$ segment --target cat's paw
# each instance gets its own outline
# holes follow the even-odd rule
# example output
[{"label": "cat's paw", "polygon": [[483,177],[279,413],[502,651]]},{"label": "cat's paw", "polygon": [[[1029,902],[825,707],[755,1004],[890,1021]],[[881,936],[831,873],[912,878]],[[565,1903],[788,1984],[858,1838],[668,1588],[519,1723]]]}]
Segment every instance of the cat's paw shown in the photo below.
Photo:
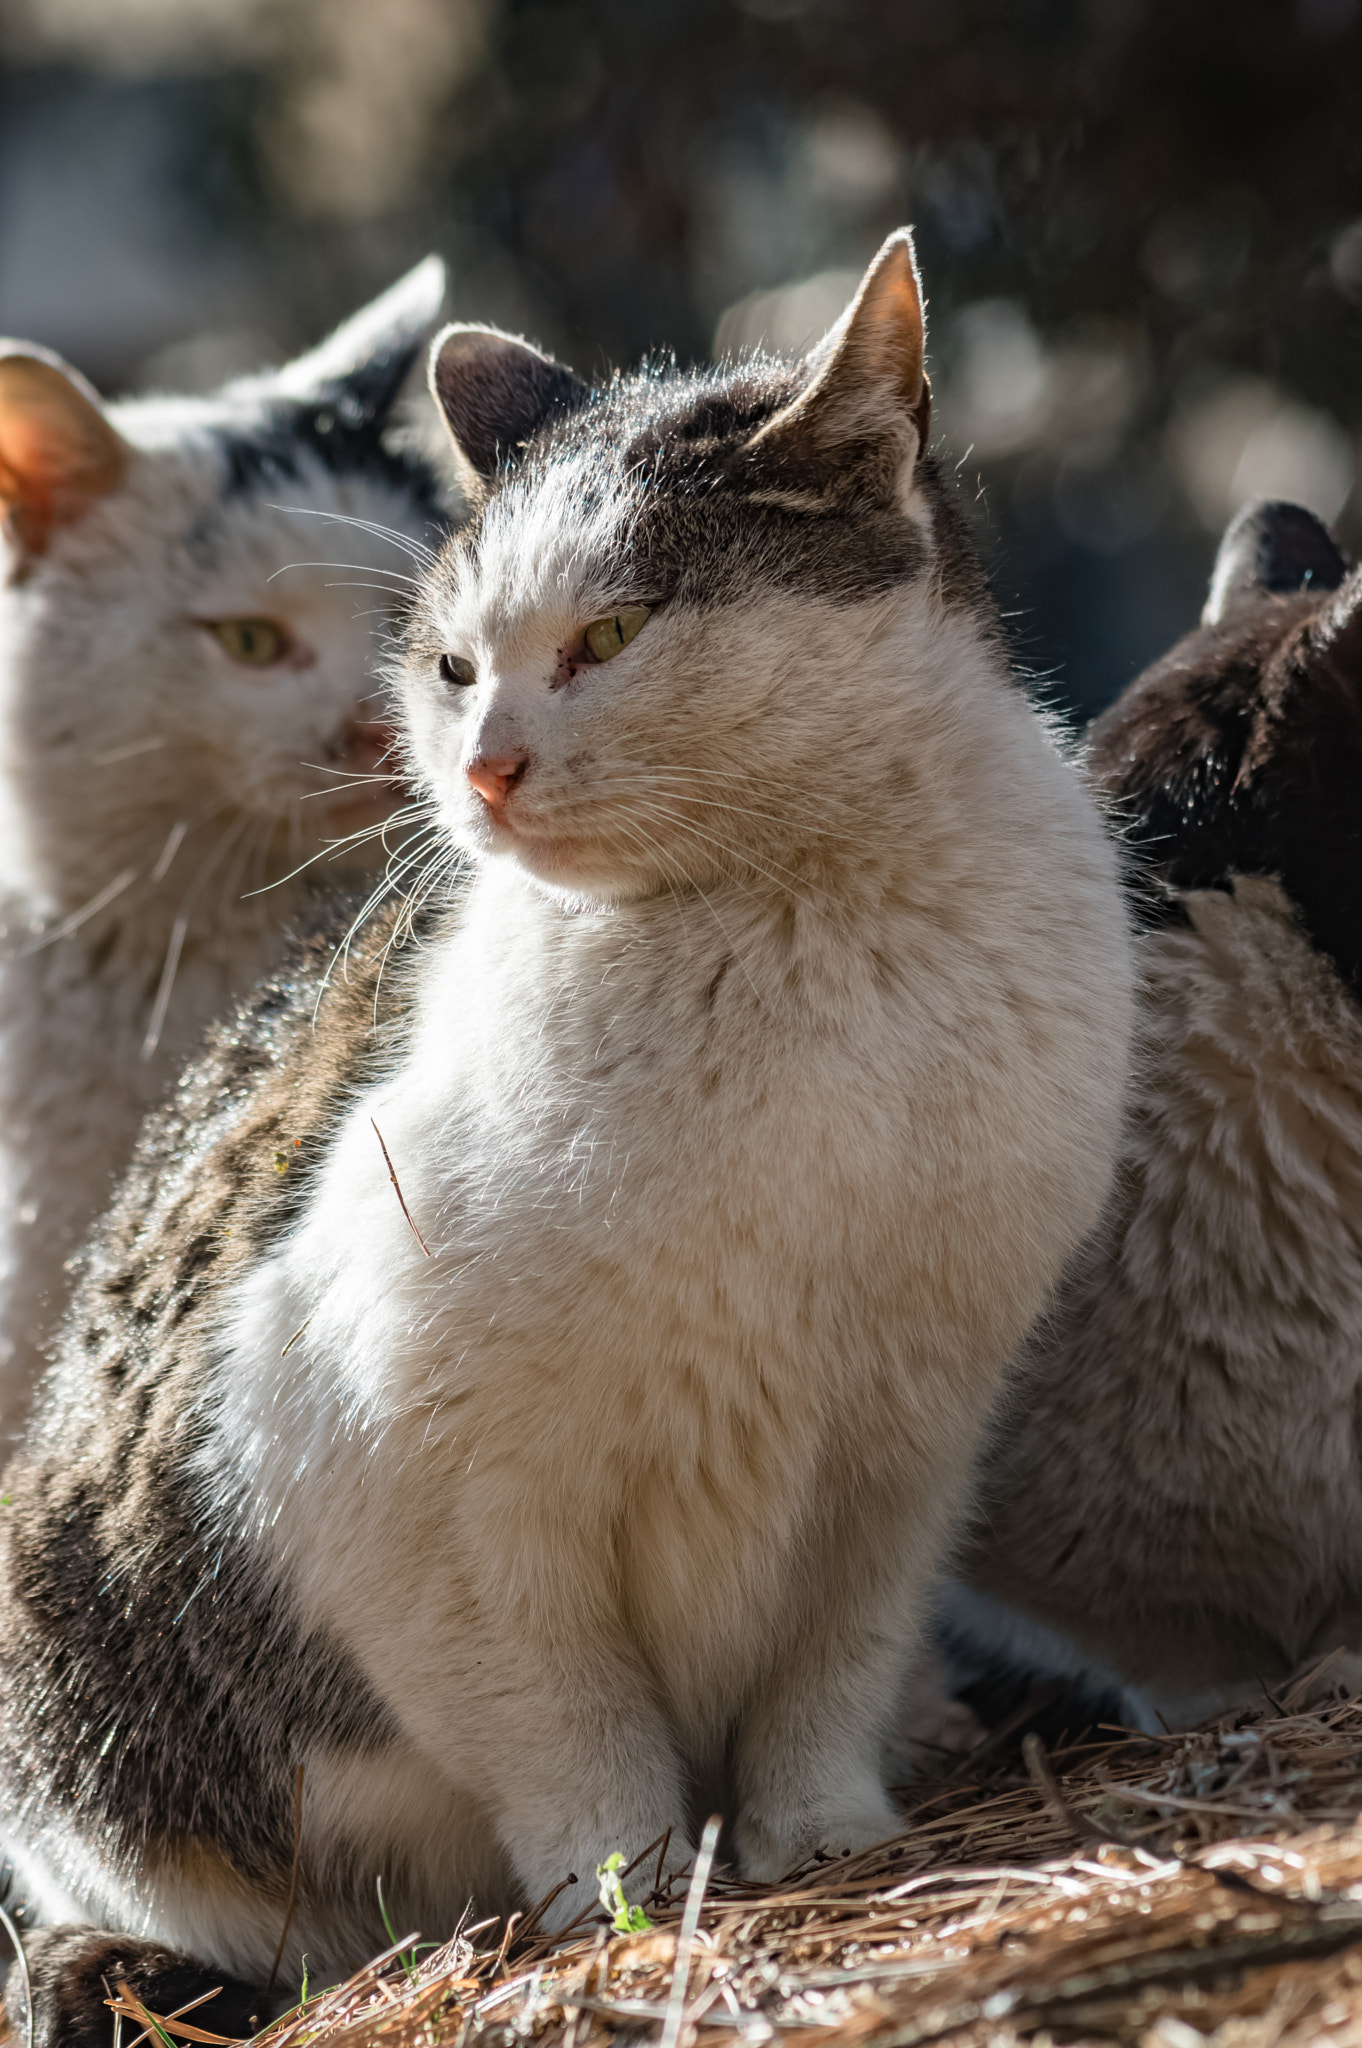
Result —
[{"label": "cat's paw", "polygon": [[[274,2008],[261,1990],[183,1954],[142,1938],[116,1935],[86,1926],[63,1925],[24,1934],[27,1971],[11,1970],[3,1997],[12,2040],[30,2039],[36,2048],[111,2048],[119,2033],[107,2004],[111,1989],[126,1985],[147,2010],[157,2016],[173,2014],[192,2004],[219,2038],[252,2035],[271,2017]],[[31,2009],[25,1993],[31,1988]]]},{"label": "cat's paw", "polygon": [[840,1857],[878,1845],[901,1832],[902,1820],[889,1797],[877,1787],[841,1804],[811,1825],[807,1812],[786,1821],[773,1816],[746,1815],[735,1829],[735,1848],[741,1875],[755,1882],[777,1882],[817,1852]]}]

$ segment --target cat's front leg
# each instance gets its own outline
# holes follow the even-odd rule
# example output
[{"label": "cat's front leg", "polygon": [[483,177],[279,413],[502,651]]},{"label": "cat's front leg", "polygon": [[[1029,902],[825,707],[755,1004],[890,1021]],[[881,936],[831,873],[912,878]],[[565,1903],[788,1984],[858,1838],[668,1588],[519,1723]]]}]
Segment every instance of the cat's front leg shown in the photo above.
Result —
[{"label": "cat's front leg", "polygon": [[840,1544],[829,1530],[822,1552],[822,1570],[805,1583],[784,1653],[741,1719],[736,1734],[735,1771],[739,1807],[733,1840],[744,1877],[775,1882],[816,1851],[837,1854],[864,1849],[899,1833],[902,1820],[884,1784],[884,1746],[912,1656],[923,1653],[914,1616],[924,1607],[936,1543],[920,1521],[904,1530],[900,1505],[888,1499],[878,1520],[869,1506],[868,1491],[863,1526],[848,1539],[849,1518],[840,1520]]},{"label": "cat's front leg", "polygon": [[733,1837],[742,1876],[767,1883],[779,1880],[816,1851],[837,1855],[870,1847],[900,1832],[901,1819],[883,1783],[881,1759],[885,1713],[893,1697],[892,1685],[855,1686],[852,1673],[832,1674],[799,1656],[748,1717],[738,1737],[737,1782],[740,1810]]},{"label": "cat's front leg", "polygon": [[[597,1867],[617,1851],[628,1865],[670,1831],[663,1863],[664,1876],[686,1869],[691,1862],[682,1771],[669,1728],[643,1680],[624,1660],[578,1661],[575,1669],[560,1656],[549,1656],[529,1684],[523,1685],[495,1768],[498,1832],[531,1905],[569,1878],[574,1878],[544,1915],[544,1929],[554,1932],[572,1923],[595,1898]],[[659,1853],[654,1850],[624,1887],[631,1898],[642,1899],[656,1881]]]}]

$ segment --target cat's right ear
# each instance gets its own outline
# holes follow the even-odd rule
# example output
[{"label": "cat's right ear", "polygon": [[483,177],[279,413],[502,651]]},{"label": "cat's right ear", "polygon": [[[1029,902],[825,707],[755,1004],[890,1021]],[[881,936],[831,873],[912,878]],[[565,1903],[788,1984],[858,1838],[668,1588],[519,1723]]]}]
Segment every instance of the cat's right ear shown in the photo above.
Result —
[{"label": "cat's right ear", "polygon": [[1244,597],[1264,593],[1288,593],[1303,590],[1330,591],[1340,587],[1347,573],[1346,561],[1329,531],[1315,515],[1302,506],[1282,501],[1259,501],[1245,506],[1230,524],[1221,540],[1201,624],[1217,626]]},{"label": "cat's right ear", "polygon": [[552,417],[575,409],[588,396],[588,388],[573,372],[521,339],[487,327],[458,324],[447,327],[435,338],[430,355],[430,387],[451,435],[464,486],[476,502],[500,467],[514,460],[533,434]]},{"label": "cat's right ear", "polygon": [[830,477],[854,475],[859,489],[880,489],[901,500],[906,494],[917,458],[925,451],[930,427],[930,388],[925,371],[925,322],[923,301],[911,231],[905,228],[891,235],[869,267],[849,308],[806,360],[806,380],[798,395],[763,425],[744,446],[743,457],[764,466],[789,487],[819,489]]},{"label": "cat's right ear", "polygon": [[6,533],[19,558],[19,566],[45,552],[54,527],[74,523],[120,482],[130,450],[105,416],[94,389],[59,357],[35,345],[0,341],[0,502]]}]

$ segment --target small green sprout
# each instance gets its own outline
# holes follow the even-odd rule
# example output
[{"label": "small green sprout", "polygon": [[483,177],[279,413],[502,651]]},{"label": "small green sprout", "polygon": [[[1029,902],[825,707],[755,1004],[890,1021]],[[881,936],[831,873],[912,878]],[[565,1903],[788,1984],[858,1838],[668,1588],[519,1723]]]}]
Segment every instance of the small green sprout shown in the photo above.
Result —
[{"label": "small green sprout", "polygon": [[624,1893],[620,1873],[625,1868],[623,1855],[617,1851],[608,1856],[596,1871],[601,1904],[611,1919],[612,1928],[619,1933],[640,1933],[651,1930],[653,1924],[641,1907],[630,1905]]},{"label": "small green sprout", "polygon": [[[419,1972],[417,1964],[418,1947],[414,1947],[400,1955],[398,1959],[410,1987],[415,1988],[419,1981]],[[379,1909],[391,1945],[396,1946],[398,1940],[384,1900],[382,1876],[377,1879],[377,1890]],[[429,1948],[435,1944],[421,1944]]]}]

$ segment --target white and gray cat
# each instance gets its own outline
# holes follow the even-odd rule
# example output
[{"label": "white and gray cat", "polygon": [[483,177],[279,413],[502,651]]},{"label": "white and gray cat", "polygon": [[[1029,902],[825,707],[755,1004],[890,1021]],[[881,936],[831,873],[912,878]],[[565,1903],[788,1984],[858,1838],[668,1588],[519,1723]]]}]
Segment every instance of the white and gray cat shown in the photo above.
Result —
[{"label": "white and gray cat", "polygon": [[1362,579],[1317,520],[1295,505],[1251,506],[1225,535],[1202,625],[1136,681],[1093,728],[1092,772],[1123,813],[1149,908],[1137,1083],[1111,1210],[1000,1426],[982,1481],[984,1506],[947,1609],[960,1674],[1001,1657],[1129,1688],[1122,1712],[1145,1726],[1182,1725],[1262,1698],[1330,1651],[1333,1680],[1362,1686],[1362,695]]},{"label": "white and gray cat", "polygon": [[773,1880],[815,1850],[859,1849],[896,1830],[879,1752],[1000,1374],[1105,1200],[1126,1076],[1132,965],[1113,848],[1063,749],[1024,696],[928,432],[922,308],[909,236],[889,239],[843,320],[808,359],[619,378],[596,393],[522,341],[471,327],[441,337],[432,374],[477,511],[424,584],[399,689],[410,771],[439,826],[431,863],[472,862],[472,879],[380,977],[381,943],[319,1006],[306,965],[265,993],[152,1127],[83,1280],[35,1435],[6,1473],[0,1559],[0,1835],[29,1909],[38,2042],[102,2038],[101,1980],[123,1977],[157,2007],[189,1982],[183,1948],[239,1981],[197,2020],[231,2034],[249,2020],[286,1926],[298,1771],[303,1771],[297,1890],[279,1981],[343,1972],[383,1943],[375,1876],[398,1923],[445,1936],[471,1895],[481,1913],[559,1895],[545,1924],[576,1916],[601,1858],[670,1837],[669,1868],[686,1863],[693,1807],[722,1781],[740,1870]]},{"label": "white and gray cat", "polygon": [[0,1442],[20,1425],[48,1333],[68,1291],[64,1266],[127,1161],[140,1118],[214,1017],[278,957],[287,923],[319,887],[334,889],[339,865],[325,860],[282,890],[245,897],[281,880],[331,838],[343,838],[392,809],[394,783],[381,767],[391,739],[373,669],[382,608],[404,590],[411,551],[442,536],[436,480],[427,462],[385,440],[399,392],[440,308],[444,266],[431,258],[306,357],[204,399],[152,397],[105,406],[77,373],[34,345],[0,342],[0,496],[6,576],[0,600]]}]

